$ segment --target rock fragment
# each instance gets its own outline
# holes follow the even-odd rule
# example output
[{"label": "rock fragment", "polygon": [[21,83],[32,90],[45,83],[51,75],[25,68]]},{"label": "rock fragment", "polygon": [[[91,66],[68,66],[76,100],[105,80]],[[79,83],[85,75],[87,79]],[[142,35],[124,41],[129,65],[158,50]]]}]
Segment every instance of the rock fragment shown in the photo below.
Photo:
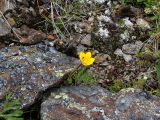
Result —
[{"label": "rock fragment", "polygon": [[91,34],[88,34],[85,36],[84,37],[81,41],[81,44],[84,45],[88,46],[92,46],[91,38]]},{"label": "rock fragment", "polygon": [[141,48],[143,44],[141,41],[136,41],[134,45],[133,43],[126,44],[122,46],[122,50],[125,54],[129,54],[133,55],[137,53],[137,51],[138,53]]}]

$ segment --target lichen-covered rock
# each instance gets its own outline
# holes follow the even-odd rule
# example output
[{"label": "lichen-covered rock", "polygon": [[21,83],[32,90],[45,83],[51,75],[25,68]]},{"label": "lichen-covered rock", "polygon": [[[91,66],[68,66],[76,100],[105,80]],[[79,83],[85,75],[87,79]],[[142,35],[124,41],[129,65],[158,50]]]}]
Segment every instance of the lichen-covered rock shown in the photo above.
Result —
[{"label": "lichen-covered rock", "polygon": [[153,96],[149,96],[144,92],[143,91],[131,88],[122,90],[118,93],[116,94],[112,94],[106,90],[98,86],[86,87],[88,86],[73,86],[71,87],[63,87],[60,89],[56,91],[52,92],[48,99],[43,102],[41,106],[41,119],[44,120],[52,120],[56,119],[61,120],[111,120],[141,120],[139,119],[148,120],[152,120],[150,119],[156,120],[160,119],[160,98]]},{"label": "lichen-covered rock", "polygon": [[118,118],[118,119],[131,120],[133,119],[138,120],[136,119],[152,120],[150,119],[156,120],[160,119],[160,102],[159,104],[160,99],[160,98],[159,98],[155,96],[150,96],[145,92],[140,90],[132,89],[134,88],[129,88],[127,89],[121,90],[115,98],[116,99],[115,103],[116,109],[115,108],[115,113]]},{"label": "lichen-covered rock", "polygon": [[5,93],[9,91],[9,92],[13,93],[13,97],[15,98],[19,98],[20,99],[22,103],[22,107],[26,107],[34,103],[37,97],[38,99],[39,95],[42,95],[40,93],[51,87],[56,85],[62,81],[61,79],[63,75],[71,70],[78,65],[78,60],[74,58],[70,57],[67,56],[58,52],[52,47],[42,43],[40,44],[29,46],[23,46],[7,47],[0,50],[0,99],[2,99]]}]

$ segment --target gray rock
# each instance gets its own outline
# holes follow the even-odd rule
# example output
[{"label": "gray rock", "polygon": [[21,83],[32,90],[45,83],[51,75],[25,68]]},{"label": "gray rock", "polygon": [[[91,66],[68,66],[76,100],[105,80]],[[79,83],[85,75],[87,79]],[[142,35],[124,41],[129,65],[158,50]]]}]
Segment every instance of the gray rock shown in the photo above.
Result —
[{"label": "gray rock", "polygon": [[49,50],[53,47],[50,47],[44,44],[36,44],[38,45],[26,46],[21,46],[7,47],[0,50],[0,99],[2,99],[4,95],[7,91],[8,90],[12,93],[14,98],[20,98],[20,99],[22,103],[22,107],[26,107],[34,103],[36,98],[38,98],[38,95],[41,95],[42,92],[53,86],[58,85],[62,81],[61,77],[62,78],[65,73],[71,70],[79,64],[79,60],[76,59],[71,57],[66,56],[66,55],[56,51],[57,50],[51,51]]},{"label": "gray rock", "polygon": [[77,53],[78,56],[80,52],[83,51],[87,50],[88,49],[84,46],[80,44],[81,45],[79,45],[76,47]]},{"label": "gray rock", "polygon": [[118,56],[122,56],[120,57],[124,56],[123,57],[126,62],[129,62],[133,60],[132,56],[130,55],[128,55],[122,52],[122,50],[118,48],[118,49],[115,50],[114,54]]},{"label": "gray rock", "polygon": [[118,56],[123,56],[124,53],[123,53],[121,49],[119,49],[119,48],[115,50],[114,54]]},{"label": "gray rock", "polygon": [[148,96],[145,92],[138,89],[136,89],[130,88],[121,90],[120,92],[116,94],[112,94],[103,88],[96,86],[89,87],[80,85],[82,86],[78,86],[62,87],[62,88],[55,91],[52,91],[51,94],[48,99],[44,101],[41,105],[41,119],[44,120],[51,120],[55,119],[64,120],[88,120],[97,119],[97,120],[101,119],[106,120],[136,120],[143,119],[147,120],[156,119],[156,120],[160,118],[160,98],[153,96]]},{"label": "gray rock", "polygon": [[136,55],[137,51],[138,53],[141,48],[143,44],[141,41],[136,41],[135,44],[130,43],[128,44],[123,45],[122,48],[123,53],[128,54],[134,55],[135,53]]},{"label": "gray rock", "polygon": [[126,62],[129,62],[133,60],[133,59],[131,55],[123,54],[123,57]]},{"label": "gray rock", "polygon": [[136,23],[142,30],[146,30],[151,28],[149,24],[149,22],[148,22],[142,18],[138,18],[136,21]]},{"label": "gray rock", "polygon": [[92,46],[91,38],[91,34],[87,34],[81,41],[81,44],[84,45],[88,46]]},{"label": "gray rock", "polygon": [[97,54],[95,57],[95,62],[98,63],[102,63],[106,61],[107,60],[111,60],[111,57],[107,54]]}]

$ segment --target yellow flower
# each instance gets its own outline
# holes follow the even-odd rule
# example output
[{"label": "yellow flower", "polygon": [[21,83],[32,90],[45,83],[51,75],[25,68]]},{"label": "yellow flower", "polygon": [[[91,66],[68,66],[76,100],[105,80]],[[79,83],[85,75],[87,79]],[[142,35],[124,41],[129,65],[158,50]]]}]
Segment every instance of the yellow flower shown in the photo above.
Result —
[{"label": "yellow flower", "polygon": [[81,52],[80,52],[79,56],[81,63],[85,66],[87,66],[92,65],[95,60],[96,59],[90,56],[92,56],[91,52],[85,52],[87,53]]}]

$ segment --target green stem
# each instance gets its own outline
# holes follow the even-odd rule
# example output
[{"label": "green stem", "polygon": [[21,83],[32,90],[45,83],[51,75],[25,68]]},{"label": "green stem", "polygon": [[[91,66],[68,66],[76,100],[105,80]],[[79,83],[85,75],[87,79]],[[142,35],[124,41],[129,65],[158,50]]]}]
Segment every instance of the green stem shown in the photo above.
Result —
[{"label": "green stem", "polygon": [[75,67],[75,70],[71,72],[68,78],[69,81],[71,78],[75,73],[82,65],[83,64],[79,64],[77,67],[76,69]]}]

